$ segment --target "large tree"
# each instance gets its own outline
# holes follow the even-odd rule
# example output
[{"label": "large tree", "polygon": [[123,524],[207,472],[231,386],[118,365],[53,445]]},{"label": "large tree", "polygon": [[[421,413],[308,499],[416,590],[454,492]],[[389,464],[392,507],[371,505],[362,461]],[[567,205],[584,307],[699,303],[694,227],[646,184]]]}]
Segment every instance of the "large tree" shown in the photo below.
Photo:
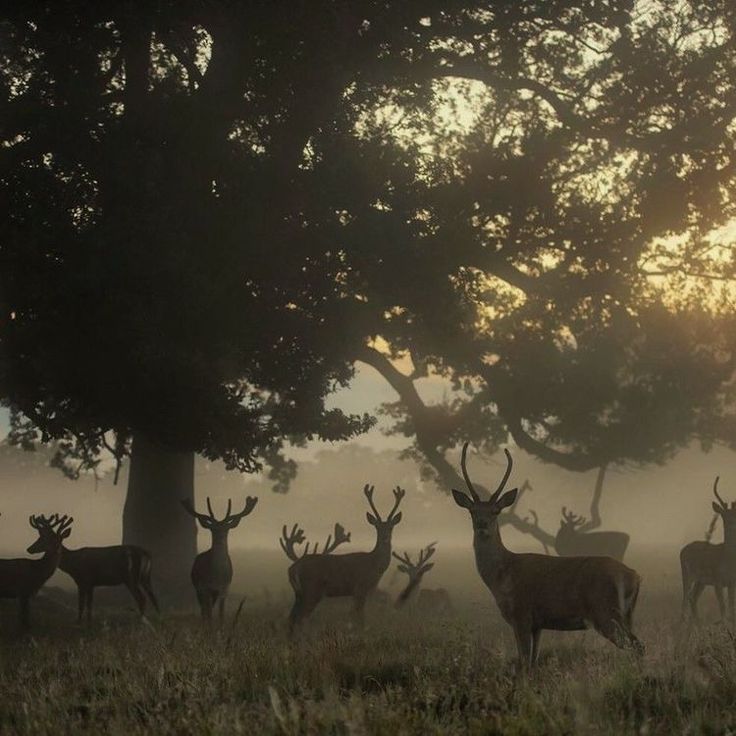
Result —
[{"label": "large tree", "polygon": [[[611,426],[631,427],[644,413],[635,394],[618,415],[622,372],[638,375],[656,346],[654,328],[672,318],[647,288],[641,267],[659,238],[681,234],[684,251],[697,253],[705,233],[731,216],[734,90],[733,19],[722,3],[679,4],[558,0],[519,3],[316,1],[235,3],[222,1],[144,3],[28,2],[7,13],[2,25],[0,316],[0,395],[20,415],[14,436],[58,438],[68,454],[94,464],[105,447],[117,458],[133,451],[124,537],[150,546],[170,570],[184,571],[193,551],[194,529],[176,502],[192,493],[193,451],[249,471],[268,461],[282,484],[294,469],[277,458],[285,436],[348,437],[370,421],[324,410],[328,391],[349,381],[356,359],[377,367],[399,391],[420,451],[441,473],[450,468],[444,453],[465,435],[495,447],[510,432],[517,442],[542,457],[579,470],[601,464],[600,444],[570,443],[596,412],[608,412]],[[424,406],[407,378],[374,345],[381,336],[390,356],[410,356],[417,376],[428,370],[444,375],[460,390],[454,408]],[[713,404],[726,364],[710,347],[703,352],[704,391],[682,409]],[[685,422],[673,421],[664,435],[642,445],[642,453],[683,441]],[[652,382],[637,387],[645,398],[668,386],[655,369]],[[577,400],[581,380],[589,387],[585,402]]]}]

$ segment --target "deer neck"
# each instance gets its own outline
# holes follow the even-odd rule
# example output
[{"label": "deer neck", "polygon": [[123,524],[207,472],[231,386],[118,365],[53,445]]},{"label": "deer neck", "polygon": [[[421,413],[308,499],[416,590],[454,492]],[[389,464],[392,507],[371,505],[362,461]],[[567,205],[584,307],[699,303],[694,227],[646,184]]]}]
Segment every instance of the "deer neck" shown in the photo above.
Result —
[{"label": "deer neck", "polygon": [[496,520],[488,530],[483,532],[476,530],[474,534],[474,549],[478,571],[485,583],[491,588],[505,576],[508,562],[513,553],[506,549],[502,541],[498,524]]},{"label": "deer neck", "polygon": [[723,549],[725,554],[730,557],[736,558],[736,529],[724,526],[724,538]]},{"label": "deer neck", "polygon": [[213,533],[211,542],[210,555],[216,558],[226,560],[224,559],[229,559],[228,540],[228,533],[223,534],[219,533],[217,534]]},{"label": "deer neck", "polygon": [[54,572],[59,565],[62,553],[61,547],[51,550],[46,551],[43,556],[38,562],[39,566],[50,575]]},{"label": "deer neck", "polygon": [[377,536],[374,548],[371,553],[378,567],[384,570],[389,567],[391,560],[391,548],[392,530],[386,531],[377,530]]}]

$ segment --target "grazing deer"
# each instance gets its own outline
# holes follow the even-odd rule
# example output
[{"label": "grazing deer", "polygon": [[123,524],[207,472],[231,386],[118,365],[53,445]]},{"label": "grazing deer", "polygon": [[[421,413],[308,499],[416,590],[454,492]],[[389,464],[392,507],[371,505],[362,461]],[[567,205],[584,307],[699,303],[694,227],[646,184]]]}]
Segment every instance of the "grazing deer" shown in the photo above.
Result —
[{"label": "grazing deer", "polygon": [[375,589],[391,561],[391,540],[394,527],[401,521],[402,515],[398,508],[405,494],[404,490],[397,486],[393,491],[395,503],[387,517],[382,519],[373,501],[374,486],[365,485],[364,492],[373,513],[367,512],[367,520],[376,530],[376,544],[371,552],[355,552],[342,555],[324,554],[311,554],[296,558],[288,571],[289,581],[294,591],[295,599],[289,618],[290,634],[310,615],[323,597],[353,597],[354,611],[359,624],[363,624],[366,599]]},{"label": "grazing deer", "polygon": [[[71,550],[62,545],[60,560],[58,565],[59,569],[71,576],[78,588],[78,622],[82,622],[86,610],[87,623],[91,622],[94,587],[125,585],[135,600],[141,616],[145,616],[146,596],[150,599],[156,611],[160,612],[157,600],[151,586],[151,554],[138,546],[124,545],[104,547],[88,547]],[[39,536],[38,544],[54,533],[49,525],[42,525],[37,528]],[[43,547],[39,547],[33,551],[39,551]]]},{"label": "grazing deer", "polygon": [[555,550],[559,556],[586,556],[590,555],[607,556],[622,561],[630,539],[629,534],[613,531],[587,532],[582,529],[586,523],[585,517],[575,515],[563,506],[561,511],[562,517],[559,530],[555,540]]},{"label": "grazing deer", "polygon": [[279,540],[282,549],[289,559],[295,562],[305,556],[311,554],[330,554],[339,546],[344,543],[350,542],[351,537],[351,533],[345,531],[341,524],[336,523],[334,529],[334,540],[333,535],[329,535],[325,543],[321,553],[319,551],[319,542],[315,544],[314,549],[310,551],[308,541],[302,554],[297,553],[295,546],[305,542],[306,538],[303,530],[295,523],[290,532],[287,532],[287,528],[285,524],[282,529],[282,536]]},{"label": "grazing deer", "polygon": [[408,553],[401,555],[394,552],[392,556],[400,562],[397,568],[400,572],[407,574],[409,578],[409,582],[404,590],[399,595],[395,604],[395,608],[402,608],[411,597],[421,610],[444,612],[449,612],[452,608],[449,595],[444,588],[436,589],[419,588],[424,575],[434,567],[434,563],[427,563],[437,549],[435,541],[420,551],[417,562],[413,563]]},{"label": "grazing deer", "polygon": [[22,628],[29,628],[29,601],[52,575],[59,564],[63,540],[70,535],[73,518],[65,516],[61,517],[56,516],[48,517],[31,515],[28,520],[31,526],[43,534],[26,550],[31,554],[43,552],[43,557],[39,559],[0,559],[0,598],[17,598],[19,602],[20,623]]},{"label": "grazing deer", "polygon": [[713,585],[722,619],[726,619],[723,589],[727,587],[730,619],[732,623],[736,621],[736,502],[732,502],[730,508],[717,491],[719,476],[714,481],[713,491],[717,501],[712,503],[713,511],[722,518],[724,529],[724,542],[720,544],[713,544],[708,541],[695,541],[682,548],[680,555],[683,589],[682,615],[684,619],[689,604],[692,621],[698,622],[697,603],[706,585]]},{"label": "grazing deer", "polygon": [[513,503],[519,489],[514,488],[502,494],[512,469],[512,457],[506,449],[507,470],[496,490],[486,502],[482,500],[471,482],[466,466],[467,442],[462,449],[461,468],[470,496],[457,490],[452,491],[455,502],[470,512],[474,531],[474,547],[477,569],[482,579],[493,595],[504,619],[513,628],[521,669],[533,666],[538,658],[541,630],[580,630],[592,627],[617,646],[643,653],[643,646],[631,630],[633,612],[639,591],[640,577],[622,563],[608,557],[583,556],[579,557],[556,557],[532,553],[515,554],[504,546],[499,533],[498,514]]},{"label": "grazing deer", "polygon": [[208,515],[196,512],[190,500],[185,498],[181,502],[186,511],[196,519],[203,528],[211,532],[212,540],[210,549],[197,555],[192,566],[191,579],[195,589],[203,618],[207,621],[211,620],[213,607],[219,603],[219,620],[223,622],[225,602],[233,576],[233,569],[228,550],[228,534],[230,530],[236,528],[242,519],[253,511],[258,499],[254,497],[247,497],[244,509],[239,513],[231,515],[232,501],[228,499],[226,514],[223,519],[216,519],[208,496],[207,501]]}]

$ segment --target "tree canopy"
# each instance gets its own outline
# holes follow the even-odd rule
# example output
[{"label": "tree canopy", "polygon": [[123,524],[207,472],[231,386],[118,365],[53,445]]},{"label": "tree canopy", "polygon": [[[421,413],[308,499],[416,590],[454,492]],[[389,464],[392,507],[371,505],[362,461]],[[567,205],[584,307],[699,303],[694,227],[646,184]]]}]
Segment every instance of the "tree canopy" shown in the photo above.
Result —
[{"label": "tree canopy", "polygon": [[[670,279],[729,279],[732,257],[712,241],[714,230],[733,219],[736,59],[732,53],[736,20],[727,3],[548,0],[536,2],[289,2],[221,2],[144,3],[28,2],[7,13],[2,25],[0,196],[0,395],[47,438],[66,438],[70,450],[93,462],[105,444],[118,455],[137,431],[250,471],[264,458],[278,467],[276,454],[285,436],[343,438],[367,428],[371,419],[325,410],[324,399],[336,386],[348,385],[356,359],[376,367],[398,390],[402,404],[391,409],[434,469],[452,479],[444,452],[468,435],[492,450],[510,434],[520,446],[571,469],[588,469],[625,456],[641,462],[660,459],[695,435],[723,434],[733,351],[711,301],[699,306],[683,286],[673,299]],[[427,407],[413,381],[429,372],[446,377],[458,391],[449,406]],[[397,370],[400,355],[411,361],[413,376]]]}]

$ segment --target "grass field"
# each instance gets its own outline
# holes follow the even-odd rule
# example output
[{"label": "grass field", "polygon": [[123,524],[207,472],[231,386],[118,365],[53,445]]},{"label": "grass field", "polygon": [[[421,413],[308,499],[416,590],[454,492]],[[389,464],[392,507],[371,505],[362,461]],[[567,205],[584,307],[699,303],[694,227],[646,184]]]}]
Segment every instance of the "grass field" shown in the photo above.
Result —
[{"label": "grass field", "polygon": [[285,601],[248,603],[235,623],[231,618],[222,630],[206,631],[194,615],[169,615],[146,626],[128,612],[99,611],[99,620],[89,629],[76,627],[72,610],[55,612],[37,601],[34,632],[29,637],[17,637],[13,606],[3,606],[0,645],[0,732],[31,734],[429,734],[655,734],[736,732],[736,643],[722,626],[711,622],[685,642],[678,635],[679,600],[674,589],[646,595],[634,626],[648,649],[643,661],[619,651],[593,633],[545,634],[540,668],[526,679],[514,677],[512,637],[490,602],[459,604],[454,615],[442,619],[426,618],[413,611],[372,608],[365,632],[356,632],[345,619],[349,608],[339,600],[318,610],[303,638],[292,644],[285,638]]}]

